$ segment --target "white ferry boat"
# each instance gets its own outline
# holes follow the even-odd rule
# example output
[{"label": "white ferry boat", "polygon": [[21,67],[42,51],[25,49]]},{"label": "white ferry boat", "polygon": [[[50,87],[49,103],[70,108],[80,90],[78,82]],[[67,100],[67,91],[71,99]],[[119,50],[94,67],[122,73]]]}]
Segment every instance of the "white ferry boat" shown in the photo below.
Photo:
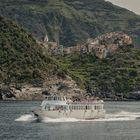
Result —
[{"label": "white ferry boat", "polygon": [[66,97],[58,96],[54,95],[56,96],[46,96],[46,98],[42,103],[40,107],[40,108],[33,110],[32,113],[40,120],[41,120],[46,117],[54,119],[61,118],[68,118],[85,119],[93,119],[104,118],[105,116],[105,110],[103,108],[103,101],[101,100],[87,101],[89,100],[83,101],[77,101],[67,100]]}]

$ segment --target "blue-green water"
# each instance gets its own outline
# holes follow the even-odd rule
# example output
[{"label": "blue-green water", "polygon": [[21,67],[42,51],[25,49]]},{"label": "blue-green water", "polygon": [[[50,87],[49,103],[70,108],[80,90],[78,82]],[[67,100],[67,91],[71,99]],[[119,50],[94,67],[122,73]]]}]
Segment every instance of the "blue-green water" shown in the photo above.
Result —
[{"label": "blue-green water", "polygon": [[105,119],[95,120],[91,121],[87,121],[72,119],[67,119],[53,120],[46,118],[45,122],[37,123],[38,122],[33,122],[33,119],[29,112],[36,106],[40,106],[40,102],[30,101],[32,102],[26,101],[13,101],[7,102],[9,101],[3,102],[4,101],[0,102],[0,140],[140,140],[140,102],[109,102],[105,103],[105,107],[107,111],[107,114]]}]

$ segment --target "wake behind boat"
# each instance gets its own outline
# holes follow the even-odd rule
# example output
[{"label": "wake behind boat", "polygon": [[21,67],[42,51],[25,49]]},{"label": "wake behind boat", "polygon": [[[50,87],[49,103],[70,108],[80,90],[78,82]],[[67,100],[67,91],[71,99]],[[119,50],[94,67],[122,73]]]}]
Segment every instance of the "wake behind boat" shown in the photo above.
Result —
[{"label": "wake behind boat", "polygon": [[59,96],[53,95],[51,96],[46,96],[46,99],[44,100],[39,108],[32,111],[32,112],[39,120],[43,120],[43,118],[47,118],[46,117],[54,119],[61,118],[68,118],[85,119],[93,119],[104,118],[105,116],[105,111],[103,108],[103,101],[101,100],[95,100],[77,101],[73,101],[69,99],[65,99],[67,98],[64,96]]}]

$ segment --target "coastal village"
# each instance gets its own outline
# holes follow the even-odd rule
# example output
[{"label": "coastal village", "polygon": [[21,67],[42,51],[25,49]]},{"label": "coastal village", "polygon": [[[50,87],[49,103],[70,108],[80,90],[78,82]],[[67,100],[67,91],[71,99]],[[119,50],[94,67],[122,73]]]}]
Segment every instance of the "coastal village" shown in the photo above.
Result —
[{"label": "coastal village", "polygon": [[66,48],[61,45],[60,46],[57,40],[55,41],[57,42],[50,42],[47,35],[45,37],[42,41],[37,41],[37,42],[39,45],[40,46],[47,51],[48,54],[53,55],[60,55],[77,54],[87,54],[91,53],[94,54],[100,59],[106,58],[108,56],[112,54],[119,48],[126,46],[132,45],[133,43],[132,38],[128,35],[122,32],[111,32],[97,37],[93,39],[91,38],[87,39],[84,44],[79,44],[75,46],[69,47]]}]

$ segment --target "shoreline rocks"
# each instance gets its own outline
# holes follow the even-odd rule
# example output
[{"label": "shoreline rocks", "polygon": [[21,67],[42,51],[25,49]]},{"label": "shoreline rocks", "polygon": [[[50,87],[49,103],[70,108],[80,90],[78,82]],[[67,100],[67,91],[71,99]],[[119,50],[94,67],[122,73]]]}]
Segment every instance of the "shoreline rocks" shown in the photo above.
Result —
[{"label": "shoreline rocks", "polygon": [[[18,100],[43,100],[45,96],[45,94],[43,93],[49,92],[47,93],[53,94],[57,94],[64,95],[68,97],[77,96],[82,97],[86,92],[78,87],[75,81],[71,79],[68,75],[66,79],[58,79],[57,77],[49,78],[46,83],[45,81],[42,87],[37,87],[29,84],[25,84],[21,86],[21,89],[15,89],[17,88],[13,85],[10,86],[10,90],[8,91],[6,92],[0,91],[1,99],[5,100],[9,99]],[[8,88],[6,89],[8,90]],[[9,93],[11,94],[8,94]],[[7,96],[8,95],[10,96]],[[13,97],[15,98],[12,98]]]}]

